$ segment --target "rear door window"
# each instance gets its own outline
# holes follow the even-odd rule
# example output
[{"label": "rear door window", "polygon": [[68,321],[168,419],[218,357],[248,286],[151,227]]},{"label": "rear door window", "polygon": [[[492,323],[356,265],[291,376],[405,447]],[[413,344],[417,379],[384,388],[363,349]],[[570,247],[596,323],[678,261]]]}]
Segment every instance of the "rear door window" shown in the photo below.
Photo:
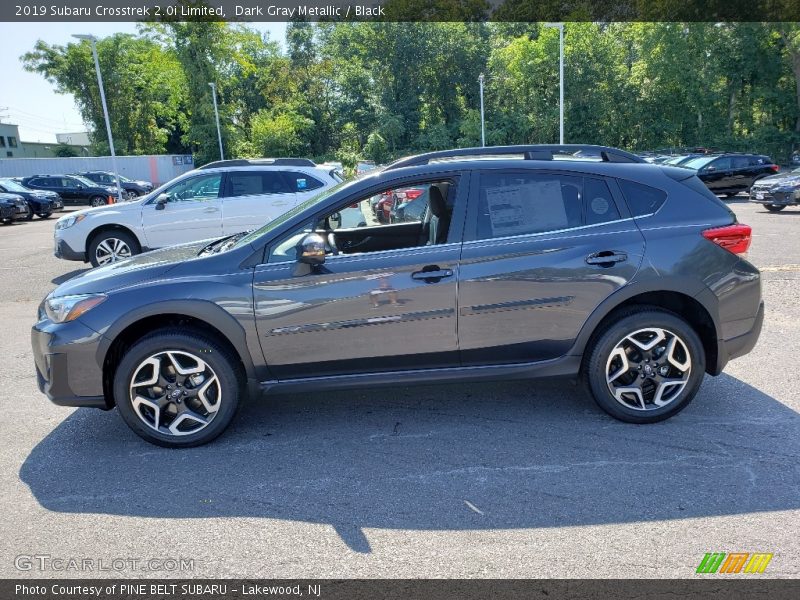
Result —
[{"label": "rear door window", "polygon": [[225,197],[234,197],[260,195],[275,194],[282,194],[291,193],[290,186],[280,171],[240,171],[227,173],[227,180]]},{"label": "rear door window", "polygon": [[291,192],[300,192],[300,193],[309,191],[323,187],[323,183],[315,178],[305,173],[289,171],[284,173]]},{"label": "rear door window", "polygon": [[514,172],[482,173],[478,189],[478,204],[476,230],[476,239],[485,239],[541,233],[603,223],[620,219],[620,213],[606,182],[599,178],[560,174]]}]

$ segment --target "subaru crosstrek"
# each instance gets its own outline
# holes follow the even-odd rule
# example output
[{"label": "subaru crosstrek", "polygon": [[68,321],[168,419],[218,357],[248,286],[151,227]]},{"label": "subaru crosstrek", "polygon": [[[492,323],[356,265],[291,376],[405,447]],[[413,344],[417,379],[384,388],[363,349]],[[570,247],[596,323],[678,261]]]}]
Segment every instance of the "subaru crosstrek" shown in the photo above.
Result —
[{"label": "subaru crosstrek", "polygon": [[[404,159],[319,194],[251,233],[164,248],[86,272],[60,285],[43,300],[31,337],[39,386],[55,404],[118,410],[126,422],[142,438],[163,446],[191,446],[211,441],[227,427],[244,397],[265,393],[420,383],[561,376],[580,377],[600,407],[622,421],[651,424],[684,410],[697,392],[705,373],[718,375],[729,360],[751,351],[762,328],[763,312],[759,271],[744,259],[752,232],[688,170],[648,164],[632,154],[607,147],[517,146],[437,152]],[[411,187],[422,189],[429,203],[413,220],[381,225],[370,211],[369,199],[377,194]],[[594,151],[598,161],[575,160],[574,151]]]}]

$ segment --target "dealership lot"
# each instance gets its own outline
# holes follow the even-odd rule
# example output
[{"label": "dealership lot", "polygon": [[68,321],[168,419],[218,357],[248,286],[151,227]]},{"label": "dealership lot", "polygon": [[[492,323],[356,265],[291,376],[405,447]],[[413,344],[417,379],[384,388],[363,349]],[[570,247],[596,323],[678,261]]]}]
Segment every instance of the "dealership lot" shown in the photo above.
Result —
[{"label": "dealership lot", "polygon": [[[772,215],[760,207],[735,201],[730,205],[755,232],[749,259],[763,270],[767,319],[756,351],[731,363],[721,377],[706,380],[695,402],[676,418],[654,426],[633,426],[614,421],[568,382],[524,382],[417,387],[271,397],[247,405],[229,432],[210,446],[176,452],[150,446],[131,433],[115,413],[54,407],[36,389],[28,334],[39,301],[57,283],[84,269],[51,256],[53,219],[0,228],[0,315],[3,319],[0,401],[3,439],[0,473],[3,519],[0,529],[0,573],[4,576],[136,576],[139,571],[18,571],[14,557],[24,555],[111,562],[115,559],[193,559],[195,576],[217,577],[691,577],[705,552],[774,552],[767,575],[797,577],[800,572],[800,547],[795,524],[800,516],[800,393],[795,385],[800,332],[800,310],[796,301],[800,272],[800,209]],[[177,576],[187,574],[163,569],[156,575]]]}]

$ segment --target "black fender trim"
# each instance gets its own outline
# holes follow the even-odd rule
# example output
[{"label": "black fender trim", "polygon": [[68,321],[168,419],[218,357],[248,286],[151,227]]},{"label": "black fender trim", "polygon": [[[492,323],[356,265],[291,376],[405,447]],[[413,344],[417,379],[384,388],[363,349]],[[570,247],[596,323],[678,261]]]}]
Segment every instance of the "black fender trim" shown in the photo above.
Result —
[{"label": "black fender trim", "polygon": [[[244,365],[248,382],[256,382],[260,380],[252,355],[247,343],[247,335],[240,323],[232,316],[216,304],[210,301],[198,299],[194,300],[171,300],[154,302],[137,308],[128,312],[109,327],[101,332],[102,338],[97,351],[98,364],[104,364],[105,358],[111,345],[121,332],[133,324],[145,318],[167,314],[172,314],[195,318],[205,322],[217,329],[224,335],[234,348]],[[248,387],[252,387],[254,383],[248,383]]]},{"label": "black fender trim", "polygon": [[676,276],[649,277],[643,281],[634,280],[624,287],[619,289],[600,304],[591,314],[582,327],[572,347],[566,354],[574,356],[583,356],[591,337],[601,322],[624,302],[632,298],[646,293],[659,292],[673,292],[690,297],[700,303],[708,313],[714,325],[716,333],[715,339],[719,339],[719,325],[716,315],[715,304],[716,298],[709,288],[699,281],[691,278]]}]

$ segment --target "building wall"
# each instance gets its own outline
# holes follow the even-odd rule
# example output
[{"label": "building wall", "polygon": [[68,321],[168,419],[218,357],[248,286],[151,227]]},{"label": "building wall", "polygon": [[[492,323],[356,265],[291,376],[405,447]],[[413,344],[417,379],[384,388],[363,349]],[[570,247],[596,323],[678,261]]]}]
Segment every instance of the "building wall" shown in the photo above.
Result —
[{"label": "building wall", "polygon": [[57,133],[56,136],[57,142],[70,145],[83,146],[89,146],[91,143],[89,135],[89,132],[79,132]]},{"label": "building wall", "polygon": [[[97,170],[112,171],[112,159],[108,157],[73,157],[71,158],[8,158],[0,161],[0,177],[21,177],[42,174],[62,174]],[[177,155],[151,155],[147,156],[117,156],[117,164],[120,174],[132,179],[150,181],[157,185],[167,182],[181,174],[194,168],[191,156]]]},{"label": "building wall", "polygon": [[[4,159],[25,158],[38,158],[55,157],[55,150],[59,145],[55,143],[27,142],[19,139],[18,125],[0,123],[0,160]],[[76,154],[84,156],[88,154],[88,140],[86,145],[81,145],[81,142],[77,142],[68,144],[75,150]]]}]

